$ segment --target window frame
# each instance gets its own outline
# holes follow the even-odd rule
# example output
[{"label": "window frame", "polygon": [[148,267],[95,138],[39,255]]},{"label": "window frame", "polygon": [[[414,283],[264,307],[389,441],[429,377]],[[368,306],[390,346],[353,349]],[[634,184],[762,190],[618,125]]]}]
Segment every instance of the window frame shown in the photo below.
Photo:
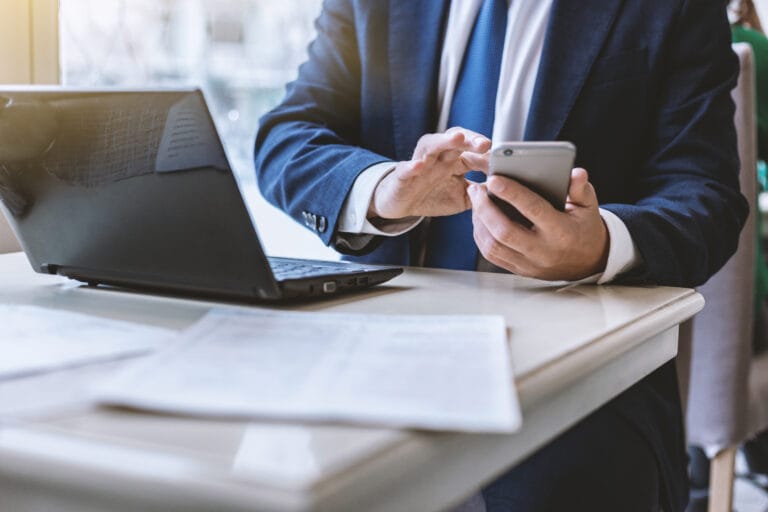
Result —
[{"label": "window frame", "polygon": [[60,83],[59,45],[58,0],[3,0],[0,10],[0,83],[9,84],[56,84]]},{"label": "window frame", "polygon": [[[60,80],[59,53],[58,0],[3,0],[0,10],[0,84],[58,84]],[[0,213],[0,254],[10,252],[21,251],[20,246],[2,213]]]}]

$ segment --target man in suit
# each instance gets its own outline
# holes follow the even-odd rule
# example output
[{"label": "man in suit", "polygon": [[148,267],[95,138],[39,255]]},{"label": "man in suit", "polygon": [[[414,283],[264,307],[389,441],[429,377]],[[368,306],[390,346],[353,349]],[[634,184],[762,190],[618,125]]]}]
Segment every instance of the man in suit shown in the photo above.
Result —
[{"label": "man in suit", "polygon": [[[262,194],[348,257],[367,262],[503,271],[545,279],[696,286],[707,280],[733,254],[748,208],[738,191],[736,142],[730,93],[738,74],[723,0],[326,0],[309,56],[280,106],[263,117],[256,144],[256,167]],[[598,410],[482,491],[486,510],[683,510],[687,499],[686,468],[680,407],[674,365],[670,362]],[[572,172],[567,211],[561,212],[515,181],[495,176],[483,183],[491,140],[569,140],[578,147],[577,169]],[[529,230],[505,217],[488,198],[488,190],[513,205],[534,223]]]}]

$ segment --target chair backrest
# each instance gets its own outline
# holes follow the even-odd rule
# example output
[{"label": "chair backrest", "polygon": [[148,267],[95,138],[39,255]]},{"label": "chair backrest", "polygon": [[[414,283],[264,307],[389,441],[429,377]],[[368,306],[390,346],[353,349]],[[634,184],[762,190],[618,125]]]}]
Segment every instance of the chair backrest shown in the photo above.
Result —
[{"label": "chair backrest", "polygon": [[690,370],[687,409],[688,443],[702,446],[715,452],[743,441],[747,434],[748,381],[752,347],[754,315],[755,246],[757,236],[755,223],[757,192],[756,166],[757,162],[755,79],[752,48],[747,44],[734,44],[734,50],[740,59],[741,71],[738,83],[732,94],[736,107],[735,121],[738,138],[738,150],[741,161],[740,178],[741,192],[750,202],[750,215],[742,232],[737,252],[721,270],[698,291],[706,298],[706,308],[693,319]]},{"label": "chair backrest", "polygon": [[20,251],[21,249],[17,240],[6,220],[6,219],[1,210],[0,212],[0,254]]}]

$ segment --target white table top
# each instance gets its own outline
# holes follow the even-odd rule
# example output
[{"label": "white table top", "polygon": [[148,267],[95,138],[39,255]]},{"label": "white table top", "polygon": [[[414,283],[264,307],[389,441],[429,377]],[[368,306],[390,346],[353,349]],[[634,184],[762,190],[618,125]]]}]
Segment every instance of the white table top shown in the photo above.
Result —
[{"label": "white table top", "polygon": [[[3,474],[32,474],[68,485],[94,483],[103,491],[107,480],[114,495],[130,495],[139,483],[159,495],[187,492],[216,504],[259,506],[268,509],[330,508],[335,493],[342,489],[376,493],[373,483],[386,478],[398,467],[415,467],[441,454],[440,450],[474,436],[455,434],[433,434],[329,425],[284,425],[174,418],[96,408],[84,399],[83,391],[93,382],[114,371],[114,364],[93,366],[0,384],[0,481]],[[648,339],[679,324],[703,308],[703,299],[692,290],[660,287],[585,286],[567,287],[507,275],[408,268],[403,275],[385,285],[360,294],[293,306],[293,310],[412,314],[502,314],[507,321],[517,386],[525,416],[539,404],[567,390],[574,383],[633,350]],[[25,304],[102,316],[181,330],[195,322],[211,308],[222,304],[104,289],[90,289],[59,277],[34,274],[22,254],[0,255],[0,303]],[[230,305],[237,308],[258,306]]]}]

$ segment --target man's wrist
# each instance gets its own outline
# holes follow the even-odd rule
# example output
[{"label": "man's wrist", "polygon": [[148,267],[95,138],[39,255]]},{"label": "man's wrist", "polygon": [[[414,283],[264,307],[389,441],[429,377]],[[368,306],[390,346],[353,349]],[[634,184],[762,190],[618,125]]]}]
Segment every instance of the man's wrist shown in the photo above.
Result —
[{"label": "man's wrist", "polygon": [[605,222],[605,221],[601,214],[602,238],[602,243],[597,244],[600,248],[599,255],[597,262],[593,267],[591,272],[587,275],[592,275],[605,272],[607,267],[610,253],[611,241],[610,232],[608,227]]},{"label": "man's wrist", "polygon": [[369,221],[371,220],[380,218],[378,212],[375,207],[375,198],[376,192],[380,183],[378,183],[374,189],[368,208],[366,216]]},{"label": "man's wrist", "polygon": [[374,191],[378,185],[395,167],[395,162],[384,162],[372,166],[362,172],[355,182],[344,204],[339,217],[338,232],[347,235],[363,235],[398,236],[412,229],[421,222],[422,218],[418,217],[408,217],[400,219],[383,219],[376,215],[369,214],[373,200]]}]

